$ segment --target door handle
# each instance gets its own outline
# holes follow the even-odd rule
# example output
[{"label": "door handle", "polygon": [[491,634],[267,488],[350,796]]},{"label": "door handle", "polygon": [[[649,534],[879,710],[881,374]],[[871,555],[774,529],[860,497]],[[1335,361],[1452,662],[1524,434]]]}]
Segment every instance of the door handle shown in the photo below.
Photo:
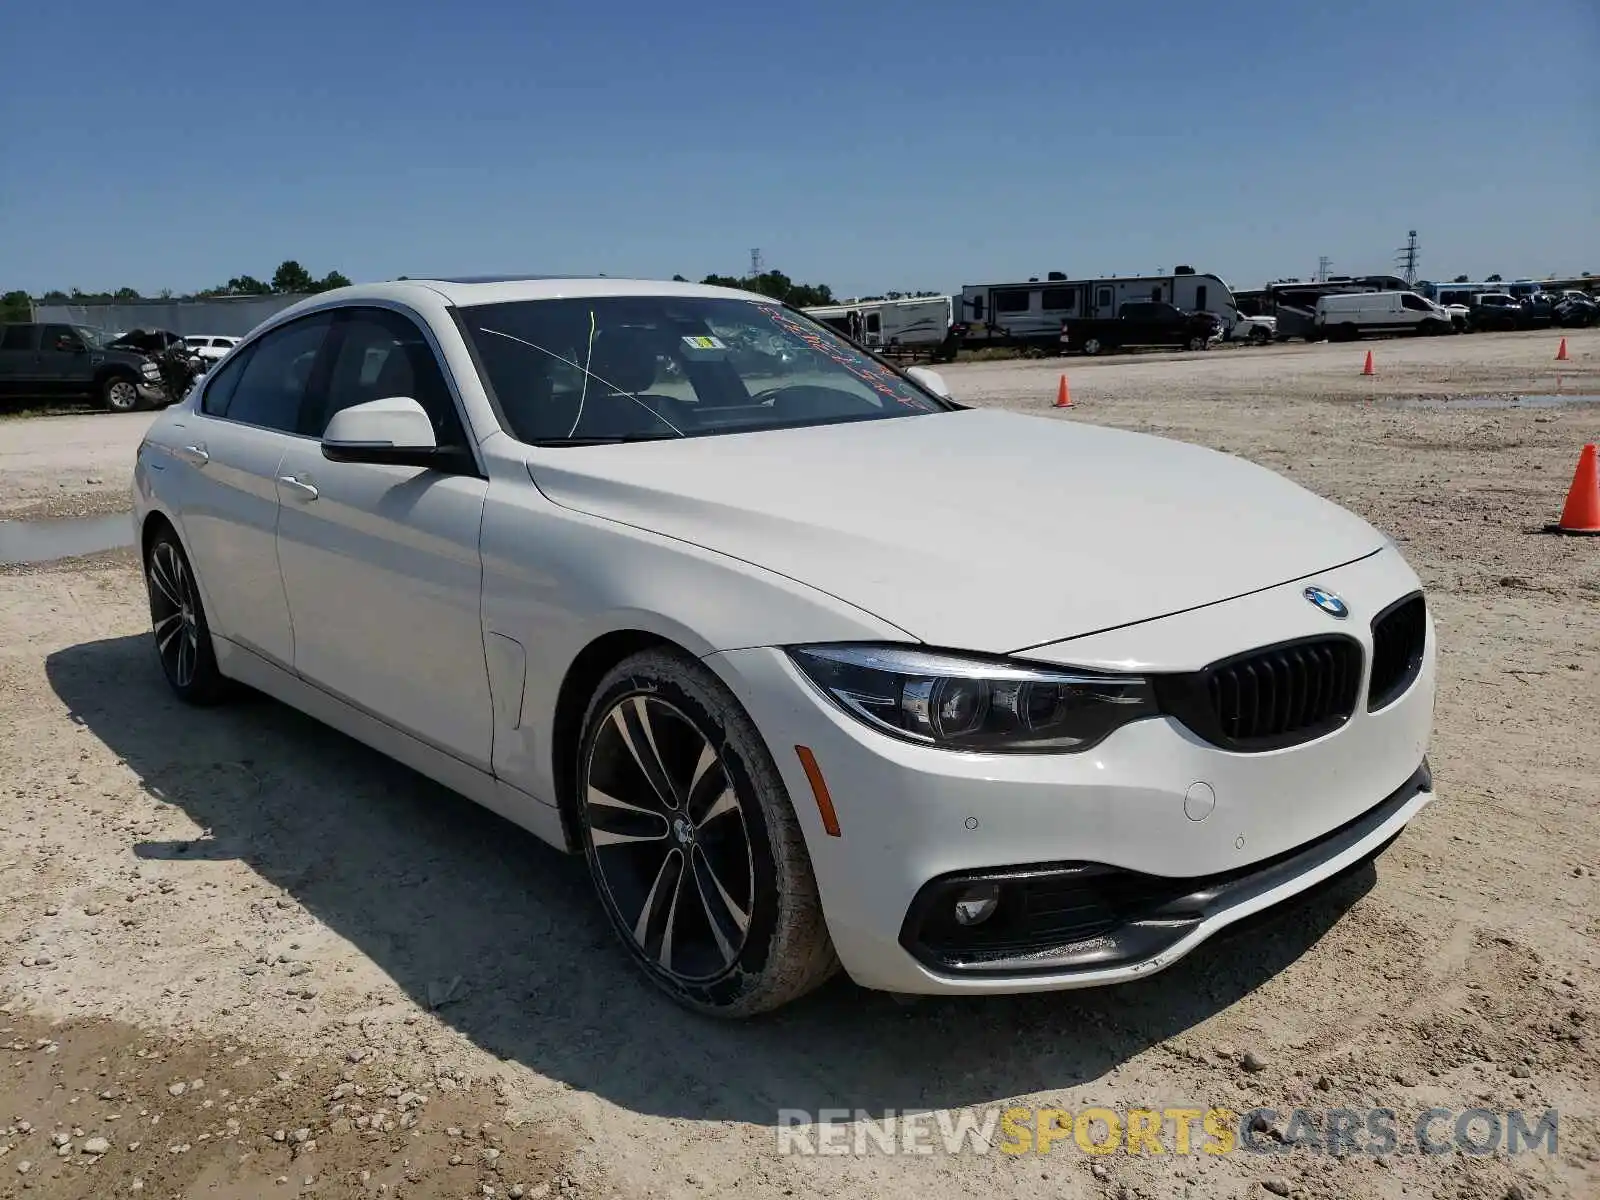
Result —
[{"label": "door handle", "polygon": [[202,444],[182,446],[179,451],[180,456],[192,464],[198,466],[206,466],[209,461],[209,454]]},{"label": "door handle", "polygon": [[278,482],[295,493],[301,498],[309,501],[317,499],[320,493],[316,486],[308,482],[303,481],[292,475],[278,476]]}]

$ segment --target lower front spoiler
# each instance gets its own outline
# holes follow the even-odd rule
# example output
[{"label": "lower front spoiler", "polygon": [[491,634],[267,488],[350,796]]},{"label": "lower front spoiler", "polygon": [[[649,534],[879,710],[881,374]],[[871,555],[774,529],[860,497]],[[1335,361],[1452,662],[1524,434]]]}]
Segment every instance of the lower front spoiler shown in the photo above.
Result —
[{"label": "lower front spoiler", "polygon": [[[923,886],[910,906],[900,936],[901,945],[916,959],[924,977],[921,992],[1002,992],[1063,989],[1111,984],[1143,977],[1167,967],[1229,925],[1341,876],[1376,857],[1433,797],[1431,769],[1425,760],[1407,782],[1361,816],[1315,841],[1266,860],[1219,875],[1183,879],[1152,876],[1089,863],[1061,863],[944,875]],[[986,884],[1000,892],[994,927],[958,925],[952,917],[956,898]]]}]

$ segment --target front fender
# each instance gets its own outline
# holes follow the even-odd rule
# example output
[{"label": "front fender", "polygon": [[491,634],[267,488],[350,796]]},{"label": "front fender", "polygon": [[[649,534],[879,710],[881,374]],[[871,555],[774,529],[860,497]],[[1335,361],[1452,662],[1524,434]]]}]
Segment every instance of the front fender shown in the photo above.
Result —
[{"label": "front fender", "polygon": [[556,796],[552,756],[556,704],[569,668],[586,647],[609,634],[635,630],[675,644],[697,658],[742,647],[839,640],[916,641],[908,632],[827,593],[731,556],[625,524],[555,506],[533,488],[491,484],[481,532],[484,634],[505,689],[505,663],[524,664],[520,706],[507,707],[496,728],[493,768],[503,780],[550,803]]}]

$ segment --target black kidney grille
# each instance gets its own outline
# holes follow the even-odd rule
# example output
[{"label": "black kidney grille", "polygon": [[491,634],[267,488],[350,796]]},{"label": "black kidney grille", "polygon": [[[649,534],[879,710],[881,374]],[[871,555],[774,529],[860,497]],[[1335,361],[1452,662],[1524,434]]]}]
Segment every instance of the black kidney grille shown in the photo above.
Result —
[{"label": "black kidney grille", "polygon": [[1266,750],[1318,737],[1346,721],[1355,707],[1362,663],[1360,644],[1341,636],[1282,643],[1215,664],[1201,673],[1209,711],[1197,731],[1215,743],[1241,750]]},{"label": "black kidney grille", "polygon": [[1419,593],[1403,599],[1380,613],[1372,622],[1373,652],[1368,698],[1369,712],[1381,709],[1400,697],[1415,680],[1420,671],[1426,639],[1426,609],[1424,597]]}]

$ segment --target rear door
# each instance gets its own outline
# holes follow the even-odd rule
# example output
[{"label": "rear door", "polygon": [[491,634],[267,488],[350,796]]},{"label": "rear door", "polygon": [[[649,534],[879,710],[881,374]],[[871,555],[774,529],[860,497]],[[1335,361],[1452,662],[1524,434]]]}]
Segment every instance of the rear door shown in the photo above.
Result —
[{"label": "rear door", "polygon": [[170,484],[162,490],[172,497],[184,540],[202,588],[212,632],[292,671],[294,660],[294,632],[277,559],[278,468],[291,446],[318,443],[300,434],[304,401],[322,357],[332,318],[324,311],[282,325],[264,334],[207,381],[193,409],[179,413],[168,427],[165,447]]},{"label": "rear door", "polygon": [[39,327],[31,324],[15,324],[0,327],[0,391],[16,394],[25,394],[39,386],[39,365],[36,339]]},{"label": "rear door", "polygon": [[438,445],[471,447],[454,392],[430,338],[416,319],[393,308],[363,306],[340,309],[324,395],[309,407],[303,429],[313,437],[293,441],[278,469],[281,512],[278,530],[278,555],[295,633],[295,667],[307,680],[445,752],[487,771],[491,765],[493,719],[482,629],[479,536],[488,484],[480,469],[459,473],[399,465],[331,462],[322,457],[318,438],[335,412],[366,401],[406,395],[430,413]]}]

